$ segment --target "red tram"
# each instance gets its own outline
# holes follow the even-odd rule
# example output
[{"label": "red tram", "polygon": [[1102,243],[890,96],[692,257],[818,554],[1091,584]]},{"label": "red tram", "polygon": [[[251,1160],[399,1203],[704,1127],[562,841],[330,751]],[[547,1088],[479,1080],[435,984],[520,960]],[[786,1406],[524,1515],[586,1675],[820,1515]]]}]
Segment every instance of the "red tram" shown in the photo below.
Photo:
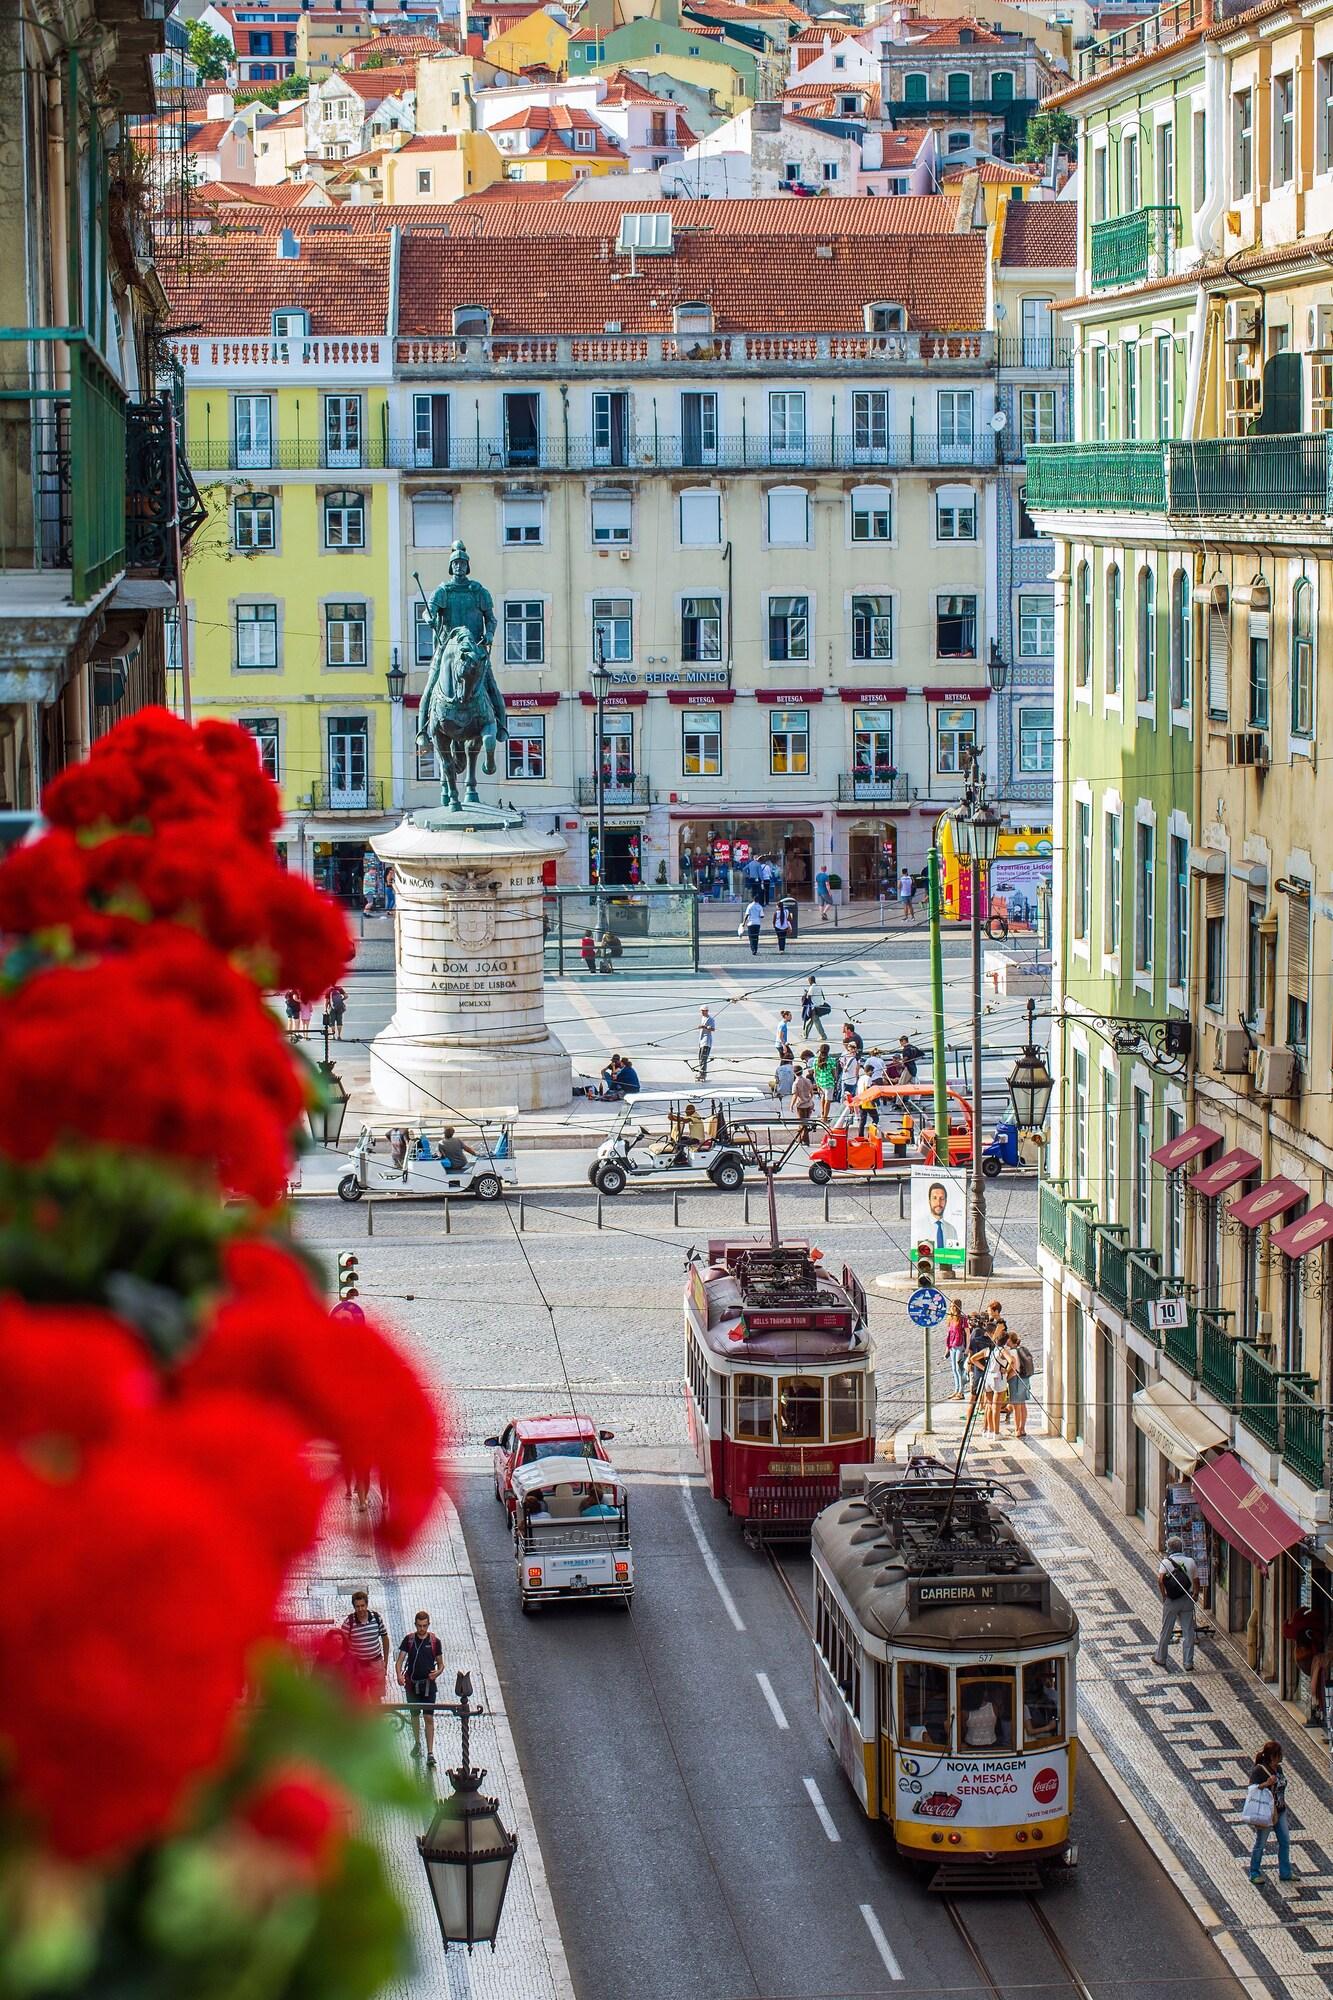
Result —
[{"label": "red tram", "polygon": [[841,1466],[871,1462],[875,1455],[875,1389],[865,1290],[847,1266],[838,1278],[805,1242],[778,1242],[775,1227],[769,1241],[725,1239],[708,1243],[707,1265],[691,1264],[685,1291],[686,1397],[690,1434],[711,1493],[744,1523],[747,1541],[806,1538],[817,1515],[838,1497]]}]

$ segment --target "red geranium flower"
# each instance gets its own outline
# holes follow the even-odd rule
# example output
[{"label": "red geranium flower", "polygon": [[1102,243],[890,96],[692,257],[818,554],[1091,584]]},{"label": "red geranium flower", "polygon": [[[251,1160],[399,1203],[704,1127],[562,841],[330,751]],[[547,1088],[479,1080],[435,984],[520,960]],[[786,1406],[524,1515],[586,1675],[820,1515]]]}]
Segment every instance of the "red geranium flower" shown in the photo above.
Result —
[{"label": "red geranium flower", "polygon": [[140,1340],[131,1329],[111,1315],[93,1308],[32,1306],[12,1298],[0,1300],[0,1442],[14,1446],[87,1446],[106,1440],[127,1423],[141,1416],[157,1398],[158,1381]]},{"label": "red geranium flower", "polygon": [[317,1767],[293,1761],[277,1770],[240,1808],[238,1818],[260,1837],[279,1846],[318,1877],[324,1874],[336,1854],[347,1819],[348,1801]]}]

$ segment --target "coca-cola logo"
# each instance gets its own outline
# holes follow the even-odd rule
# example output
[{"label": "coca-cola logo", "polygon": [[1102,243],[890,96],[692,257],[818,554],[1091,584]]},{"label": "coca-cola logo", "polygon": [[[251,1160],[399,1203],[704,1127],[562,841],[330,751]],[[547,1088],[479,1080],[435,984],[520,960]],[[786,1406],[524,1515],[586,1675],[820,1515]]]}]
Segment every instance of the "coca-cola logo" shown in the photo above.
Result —
[{"label": "coca-cola logo", "polygon": [[960,1797],[951,1793],[938,1791],[917,1801],[913,1808],[915,1815],[932,1818],[948,1820],[954,1818],[961,1808],[962,1802]]},{"label": "coca-cola logo", "polygon": [[1058,1794],[1060,1783],[1059,1773],[1053,1768],[1047,1767],[1036,1773],[1033,1779],[1033,1795],[1038,1804],[1047,1805],[1053,1802]]}]

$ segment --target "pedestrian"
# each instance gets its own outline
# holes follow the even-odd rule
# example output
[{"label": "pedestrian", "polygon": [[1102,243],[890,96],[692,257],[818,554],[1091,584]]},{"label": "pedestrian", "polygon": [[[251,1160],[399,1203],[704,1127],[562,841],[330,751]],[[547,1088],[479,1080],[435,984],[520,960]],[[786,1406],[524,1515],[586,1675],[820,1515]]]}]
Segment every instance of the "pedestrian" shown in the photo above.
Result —
[{"label": "pedestrian", "polygon": [[810,1034],[822,1034],[824,1020],[831,1011],[831,1006],[815,976],[811,974],[807,978],[802,995],[802,1018],[806,1032]]},{"label": "pedestrian", "polygon": [[996,1342],[991,1348],[982,1377],[982,1388],[984,1400],[984,1429],[988,1434],[998,1437],[1000,1432],[1000,1416],[1007,1394],[1012,1368],[1007,1343]]},{"label": "pedestrian", "polygon": [[294,1040],[299,1030],[301,1004],[300,997],[295,989],[289,989],[284,996],[284,1005],[288,1034]]},{"label": "pedestrian", "polygon": [[765,859],[762,868],[762,892],[761,899],[766,908],[771,901],[774,893],[775,872],[771,863]]},{"label": "pedestrian", "polygon": [[346,990],[340,984],[335,984],[329,991],[327,998],[328,1009],[332,1024],[332,1030],[335,1039],[341,1041],[343,1037],[343,1026],[347,1002]]},{"label": "pedestrian", "polygon": [[1185,1553],[1182,1538],[1175,1534],[1168,1536],[1165,1553],[1158,1565],[1157,1581],[1162,1603],[1161,1623],[1155,1657],[1156,1665],[1165,1670],[1170,1664],[1168,1652],[1178,1624],[1180,1629],[1183,1670],[1188,1673],[1193,1671],[1196,1630],[1196,1605],[1200,1585],[1198,1569],[1193,1559]]},{"label": "pedestrian", "polygon": [[904,866],[900,874],[899,883],[899,898],[902,905],[904,921],[914,920],[916,887],[915,879],[910,869]]},{"label": "pedestrian", "polygon": [[791,1055],[790,1033],[793,1013],[788,1009],[781,1009],[775,1038],[778,1060],[782,1061]]},{"label": "pedestrian", "polygon": [[798,1136],[802,1143],[808,1144],[812,1128],[818,1094],[809,1070],[798,1064],[794,1068],[791,1098],[793,1114],[798,1122]]},{"label": "pedestrian", "polygon": [[905,1034],[899,1037],[898,1054],[897,1058],[901,1081],[914,1082],[917,1078],[917,1064],[924,1059],[925,1052]]},{"label": "pedestrian", "polygon": [[1283,1753],[1281,1744],[1275,1738],[1265,1742],[1257,1754],[1249,1777],[1250,1797],[1254,1797],[1256,1788],[1271,1794],[1270,1818],[1266,1821],[1250,1822],[1255,1828],[1249,1866],[1249,1878],[1253,1884],[1260,1882],[1262,1862],[1270,1831],[1276,1832],[1279,1880],[1293,1880],[1290,1851],[1290,1832],[1286,1804],[1286,1778],[1282,1767]]},{"label": "pedestrian", "polygon": [[696,1073],[700,1082],[705,1081],[712,1050],[716,1024],[707,1004],[700,1007],[700,1017],[698,1029],[698,1054]]},{"label": "pedestrian", "polygon": [[864,1045],[863,1038],[856,1029],[852,1021],[844,1021],[841,1032],[842,1043],[845,1051],[849,1048],[853,1049],[859,1058],[864,1052]]},{"label": "pedestrian", "polygon": [[774,908],[772,923],[779,954],[784,954],[792,929],[791,916],[784,902],[779,901]]},{"label": "pedestrian", "polygon": [[984,1377],[993,1344],[988,1323],[984,1315],[979,1313],[970,1318],[966,1363],[968,1382],[968,1416],[971,1417],[982,1394]]},{"label": "pedestrian", "polygon": [[965,1362],[968,1334],[966,1316],[961,1298],[955,1298],[950,1303],[945,1333],[945,1349],[954,1384],[954,1390],[949,1400],[963,1400],[966,1380]]},{"label": "pedestrian", "polygon": [[312,1024],[313,1012],[313,1002],[308,999],[301,999],[299,1009],[300,1034],[303,1038],[308,1036]]},{"label": "pedestrian", "polygon": [[773,1081],[773,1090],[782,1112],[784,1100],[790,1098],[793,1086],[795,1070],[789,1055],[783,1055],[778,1061]]},{"label": "pedestrian", "polygon": [[403,1635],[395,1662],[396,1680],[406,1693],[413,1734],[412,1758],[421,1756],[420,1722],[424,1711],[427,1768],[436,1768],[436,1759],[434,1754],[436,1683],[442,1668],[443,1652],[441,1641],[431,1632],[429,1613],[419,1610],[415,1615],[413,1633]]},{"label": "pedestrian", "polygon": [[347,1645],[348,1668],[354,1682],[365,1695],[382,1694],[389,1662],[389,1641],[387,1629],[379,1612],[370,1610],[367,1590],[358,1588],[352,1592],[352,1612],[342,1622],[341,1629]]},{"label": "pedestrian", "polygon": [[743,934],[748,934],[751,952],[753,956],[758,956],[759,939],[763,924],[764,916],[763,905],[755,894],[745,909],[741,922],[741,930]]},{"label": "pedestrian", "polygon": [[828,869],[822,866],[816,872],[815,881],[816,895],[822,921],[827,921],[832,909],[832,901],[830,875]]},{"label": "pedestrian", "polygon": [[619,940],[614,933],[607,929],[602,932],[598,941],[597,968],[602,975],[614,975],[615,968],[612,960],[621,955],[622,948]]},{"label": "pedestrian", "polygon": [[820,1115],[827,1122],[831,1098],[836,1090],[838,1081],[838,1068],[827,1043],[820,1042],[816,1053],[813,1072],[813,1079],[820,1095]]},{"label": "pedestrian", "polygon": [[582,935],[579,950],[587,973],[591,976],[597,976],[597,959],[596,942],[592,931],[589,927]]},{"label": "pedestrian", "polygon": [[1013,1414],[1015,1437],[1022,1440],[1026,1431],[1031,1379],[1034,1372],[1033,1358],[1030,1349],[1014,1331],[1008,1338],[1013,1361],[1008,1387],[1008,1401]]}]

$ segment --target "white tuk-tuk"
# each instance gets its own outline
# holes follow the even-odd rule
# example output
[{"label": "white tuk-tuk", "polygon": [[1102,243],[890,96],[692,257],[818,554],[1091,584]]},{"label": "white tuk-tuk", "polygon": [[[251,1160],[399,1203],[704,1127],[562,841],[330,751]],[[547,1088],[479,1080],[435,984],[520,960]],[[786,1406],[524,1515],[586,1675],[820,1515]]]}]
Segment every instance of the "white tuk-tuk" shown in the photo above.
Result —
[{"label": "white tuk-tuk", "polygon": [[757,1168],[760,1163],[755,1131],[746,1120],[772,1101],[768,1092],[756,1086],[718,1094],[705,1091],[641,1093],[624,1100],[618,1119],[587,1170],[590,1183],[607,1195],[618,1195],[633,1181],[683,1174],[707,1180],[723,1191],[742,1187],[747,1167]]},{"label": "white tuk-tuk", "polygon": [[577,1457],[550,1457],[517,1467],[513,1474],[515,1556],[522,1611],[528,1613],[539,1604],[563,1598],[613,1597],[628,1606],[633,1594],[633,1560],[628,1524],[628,1498],[623,1478],[609,1461]]},{"label": "white tuk-tuk", "polygon": [[[466,1194],[487,1202],[502,1197],[506,1187],[518,1183],[514,1156],[514,1130],[518,1115],[516,1106],[480,1116],[447,1143],[442,1133],[397,1126],[379,1139],[364,1122],[349,1158],[350,1170],[338,1181],[338,1194],[345,1202],[357,1202],[366,1193],[439,1198]],[[441,1150],[456,1149],[454,1159],[441,1158]]]}]

